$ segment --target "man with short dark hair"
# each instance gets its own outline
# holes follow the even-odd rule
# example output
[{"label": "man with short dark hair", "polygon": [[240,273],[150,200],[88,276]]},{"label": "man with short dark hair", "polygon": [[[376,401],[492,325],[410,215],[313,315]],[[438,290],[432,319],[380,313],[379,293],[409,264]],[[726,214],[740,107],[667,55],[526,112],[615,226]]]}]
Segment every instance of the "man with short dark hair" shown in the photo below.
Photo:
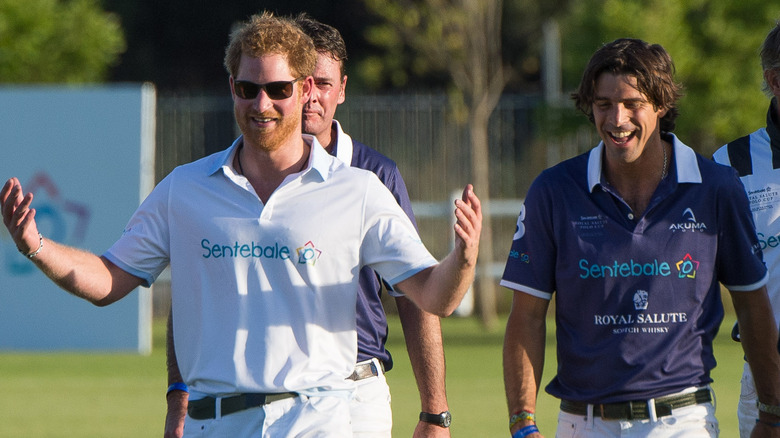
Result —
[{"label": "man with short dark hair", "polygon": [[[749,363],[759,378],[760,400],[771,405],[780,405],[780,357],[773,347],[779,338],[766,293],[767,278],[745,194],[735,172],[700,156],[672,134],[680,92],[670,55],[659,45],[633,39],[618,39],[599,48],[590,59],[573,100],[593,123],[602,141],[593,150],[544,171],[531,185],[522,208],[501,284],[514,291],[504,346],[504,376],[513,437],[541,437],[533,420],[542,375],[548,304],[555,294],[557,373],[545,390],[561,400],[557,434],[563,437],[714,437],[719,434],[709,373],[714,366],[713,341],[724,316],[719,283],[728,287],[745,337],[742,344]],[[775,431],[762,424],[760,436],[768,436]],[[767,415],[763,421],[780,421]]]}]

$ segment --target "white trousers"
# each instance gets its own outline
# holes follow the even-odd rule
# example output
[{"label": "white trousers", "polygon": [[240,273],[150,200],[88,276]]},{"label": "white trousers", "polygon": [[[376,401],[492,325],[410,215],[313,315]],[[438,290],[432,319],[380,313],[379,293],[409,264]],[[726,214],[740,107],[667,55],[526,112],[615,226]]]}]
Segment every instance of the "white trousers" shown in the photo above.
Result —
[{"label": "white trousers", "polygon": [[674,409],[671,415],[651,420],[604,420],[597,416],[592,416],[592,409],[589,409],[590,415],[582,416],[563,412],[559,413],[556,438],[692,438],[713,438],[718,436],[719,432],[718,424],[715,414],[715,407],[713,403],[705,403]]},{"label": "white trousers", "polygon": [[371,377],[357,381],[357,386],[350,404],[350,409],[352,420],[353,438],[392,438],[392,416],[390,391],[385,376],[381,371],[377,359],[372,359],[376,364],[379,371],[379,376]]},{"label": "white trousers", "polygon": [[327,396],[307,397],[302,395],[294,398],[279,400],[266,405],[241,411],[213,419],[195,420],[187,416],[185,422],[183,438],[209,438],[214,437],[247,438],[251,437],[274,438],[294,437],[299,438],[342,438],[353,434],[350,423],[349,402],[347,397]]},{"label": "white trousers", "polygon": [[750,368],[746,361],[743,370],[743,374],[741,380],[741,387],[740,398],[738,404],[737,412],[739,423],[740,438],[749,438],[754,427],[759,414],[757,404],[757,394],[754,382]]}]

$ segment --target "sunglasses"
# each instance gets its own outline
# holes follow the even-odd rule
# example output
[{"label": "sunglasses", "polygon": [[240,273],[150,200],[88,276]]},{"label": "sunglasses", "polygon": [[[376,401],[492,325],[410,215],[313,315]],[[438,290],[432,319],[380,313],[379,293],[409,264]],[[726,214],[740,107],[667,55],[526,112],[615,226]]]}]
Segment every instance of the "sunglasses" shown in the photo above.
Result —
[{"label": "sunglasses", "polygon": [[298,78],[290,81],[278,81],[260,84],[248,81],[238,80],[233,81],[235,94],[240,98],[245,99],[255,99],[263,89],[271,100],[281,100],[289,98],[293,92],[293,84],[303,78]]}]

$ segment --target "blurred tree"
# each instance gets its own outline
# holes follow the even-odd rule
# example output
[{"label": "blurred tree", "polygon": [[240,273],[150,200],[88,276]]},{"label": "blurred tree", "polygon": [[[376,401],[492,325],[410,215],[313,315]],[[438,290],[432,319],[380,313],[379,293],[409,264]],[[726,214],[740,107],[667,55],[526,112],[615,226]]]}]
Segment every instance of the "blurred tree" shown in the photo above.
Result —
[{"label": "blurred tree", "polygon": [[761,43],[778,18],[777,4],[763,0],[747,0],[736,2],[729,0],[582,0],[573,2],[563,28],[564,80],[567,89],[572,90],[576,87],[588,59],[601,44],[622,37],[633,37],[664,46],[671,55],[677,69],[677,80],[683,84],[685,93],[679,104],[681,113],[676,131],[685,142],[707,156],[724,143],[764,125],[768,101],[760,89],[762,74],[758,54]]},{"label": "blurred tree", "polygon": [[118,17],[102,11],[97,0],[0,0],[0,83],[78,83],[99,82],[105,79],[109,68],[125,49],[125,43]]},{"label": "blurred tree", "polygon": [[[196,92],[217,93],[229,99],[228,77],[222,62],[232,26],[249,18],[252,14],[267,10],[279,15],[295,15],[305,10],[313,17],[340,30],[347,44],[350,60],[359,58],[367,45],[362,37],[362,28],[370,21],[361,0],[288,0],[281,2],[277,0],[232,0],[227,2],[194,1],[188,0],[101,0],[104,7],[120,16],[126,35],[128,48],[120,63],[112,69],[111,79],[115,81],[151,81],[163,92],[189,93]],[[348,62],[350,90],[353,94],[360,89],[359,79],[351,73],[352,62]]]},{"label": "blurred tree", "polygon": [[[451,80],[450,100],[459,119],[468,124],[472,155],[472,179],[476,190],[484,201],[489,200],[488,120],[512,74],[512,69],[503,62],[501,43],[502,0],[404,0],[392,2],[381,0],[364,0],[369,10],[383,17],[385,21],[367,29],[367,40],[385,49],[385,56],[369,58],[361,66],[365,77],[373,77],[380,80],[386,77],[398,88],[407,84],[407,64],[417,76],[432,72],[446,73]],[[497,323],[495,288],[490,269],[493,261],[492,232],[489,203],[483,202],[483,224],[478,271],[476,294],[483,323],[489,328]]]}]

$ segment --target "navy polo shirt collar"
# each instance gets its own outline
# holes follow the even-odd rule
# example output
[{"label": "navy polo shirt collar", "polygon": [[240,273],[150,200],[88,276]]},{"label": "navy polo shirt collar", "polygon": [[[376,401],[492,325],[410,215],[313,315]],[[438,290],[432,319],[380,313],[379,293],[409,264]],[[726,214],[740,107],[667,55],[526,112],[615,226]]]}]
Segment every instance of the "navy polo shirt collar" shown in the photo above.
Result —
[{"label": "navy polo shirt collar", "polygon": [[[669,141],[673,147],[673,152],[677,181],[679,183],[701,183],[702,179],[695,152],[689,147],[684,144],[672,133],[662,134],[665,140]],[[602,175],[602,159],[604,148],[604,144],[602,140],[596,147],[591,150],[588,160],[587,174],[589,191],[593,192],[596,187],[601,185]]]}]

